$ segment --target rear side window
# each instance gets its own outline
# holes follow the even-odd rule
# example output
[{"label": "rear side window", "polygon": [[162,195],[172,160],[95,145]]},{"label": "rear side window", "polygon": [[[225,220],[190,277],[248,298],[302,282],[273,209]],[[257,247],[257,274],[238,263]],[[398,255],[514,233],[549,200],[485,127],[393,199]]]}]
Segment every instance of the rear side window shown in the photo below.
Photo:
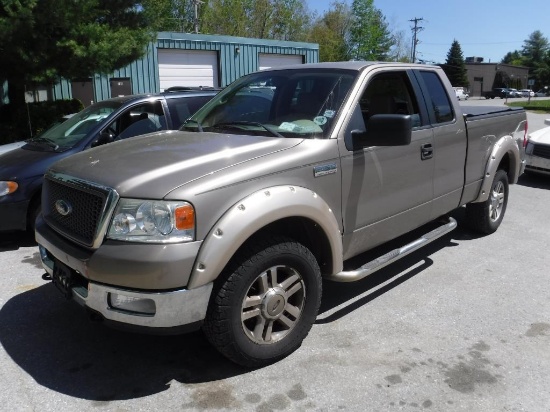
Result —
[{"label": "rear side window", "polygon": [[434,114],[436,123],[444,123],[452,121],[454,118],[453,107],[439,76],[435,72],[421,71],[419,72],[428,90],[432,107],[430,108]]},{"label": "rear side window", "polygon": [[173,124],[173,129],[178,129],[183,123],[186,120],[205,104],[212,99],[213,95],[211,96],[193,96],[177,99],[175,98],[171,99],[167,99],[167,103]]}]

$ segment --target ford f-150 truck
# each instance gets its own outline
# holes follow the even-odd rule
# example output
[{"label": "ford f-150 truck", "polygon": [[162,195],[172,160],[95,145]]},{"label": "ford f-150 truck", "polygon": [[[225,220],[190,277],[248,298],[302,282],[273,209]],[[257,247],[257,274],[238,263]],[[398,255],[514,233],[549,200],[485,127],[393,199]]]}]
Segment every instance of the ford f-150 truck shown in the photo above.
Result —
[{"label": "ford f-150 truck", "polygon": [[[202,327],[209,341],[230,360],[251,367],[272,363],[298,349],[317,316],[321,299],[323,278],[343,282],[357,281],[451,231],[457,223],[448,213],[465,205],[465,222],[486,235],[498,229],[505,213],[510,183],[515,183],[522,172],[527,121],[525,111],[505,108],[472,108],[463,113],[450,84],[440,67],[393,63],[347,62],[291,66],[249,74],[228,86],[182,125],[179,131],[167,131],[99,147],[57,162],[46,173],[42,197],[42,216],[37,220],[36,237],[46,274],[67,298],[79,302],[93,318],[116,326],[156,333],[177,333]],[[433,221],[441,222],[416,240],[357,267],[351,266],[351,258]]]}]

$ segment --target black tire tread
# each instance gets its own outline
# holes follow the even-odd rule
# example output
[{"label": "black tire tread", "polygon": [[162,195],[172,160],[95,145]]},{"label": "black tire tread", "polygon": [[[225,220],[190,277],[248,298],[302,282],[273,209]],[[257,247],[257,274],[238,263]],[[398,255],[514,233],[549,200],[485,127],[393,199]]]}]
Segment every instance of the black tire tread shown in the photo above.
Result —
[{"label": "black tire tread", "polygon": [[[315,316],[318,312],[322,285],[320,271],[318,264],[314,256],[306,247],[292,239],[278,235],[273,236],[259,236],[246,243],[237,253],[215,283],[205,321],[203,327],[203,331],[211,344],[226,357],[236,363],[246,367],[258,367],[267,365],[282,359],[301,345],[301,341],[288,341],[282,351],[282,355],[264,359],[253,358],[246,354],[232,338],[230,323],[230,299],[236,293],[235,289],[242,276],[243,271],[253,267],[255,263],[274,253],[276,254],[291,250],[305,258],[311,267],[315,268],[319,290],[319,298],[314,309]],[[301,322],[293,332],[299,336],[303,335],[303,339],[309,332],[315,319],[310,322]]]}]

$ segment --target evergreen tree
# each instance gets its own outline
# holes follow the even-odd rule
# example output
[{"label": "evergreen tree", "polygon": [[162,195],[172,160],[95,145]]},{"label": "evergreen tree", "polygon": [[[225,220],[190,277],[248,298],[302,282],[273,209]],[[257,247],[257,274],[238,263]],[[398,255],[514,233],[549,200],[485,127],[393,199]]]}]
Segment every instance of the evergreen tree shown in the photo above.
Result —
[{"label": "evergreen tree", "polygon": [[381,11],[374,6],[374,0],[353,0],[352,5],[352,24],[350,32],[350,37],[352,53],[353,57],[358,60],[372,60],[385,61],[389,60],[389,56],[390,50],[394,43],[385,18]]},{"label": "evergreen tree", "polygon": [[130,0],[0,0],[0,47],[2,51],[0,62],[0,79],[8,80],[8,94],[12,111],[15,119],[25,111],[25,103],[24,92],[38,84],[58,82],[59,77],[71,78],[89,77],[95,73],[109,73],[118,68],[124,67],[144,54],[147,45],[154,37],[148,28],[138,2]]},{"label": "evergreen tree", "polygon": [[455,39],[452,44],[447,56],[445,64],[442,67],[448,77],[450,81],[453,86],[457,86],[468,87],[469,85],[467,74],[467,70],[465,65],[465,61],[463,55],[459,42]]}]

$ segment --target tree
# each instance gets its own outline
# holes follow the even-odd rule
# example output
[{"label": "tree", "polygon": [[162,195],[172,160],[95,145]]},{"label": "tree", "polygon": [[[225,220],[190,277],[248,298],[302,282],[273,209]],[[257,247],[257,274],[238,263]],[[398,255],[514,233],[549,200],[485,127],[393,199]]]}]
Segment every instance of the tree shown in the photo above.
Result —
[{"label": "tree", "polygon": [[520,52],[516,50],[512,52],[509,52],[505,55],[501,61],[502,62],[500,63],[513,65],[520,66],[524,65],[524,59]]},{"label": "tree", "polygon": [[12,110],[19,114],[25,107],[24,90],[38,84],[56,82],[61,77],[69,78],[89,77],[95,73],[109,73],[130,63],[143,55],[149,42],[153,39],[153,35],[146,26],[146,22],[137,1],[127,0],[21,0],[17,1],[0,0],[0,48],[2,55],[0,62],[0,79],[8,80],[8,93]]},{"label": "tree", "polygon": [[304,0],[209,0],[208,4],[202,5],[200,31],[204,33],[279,40],[300,41],[305,39],[310,23],[310,17]]},{"label": "tree", "polygon": [[385,61],[389,60],[389,52],[394,43],[393,39],[389,30],[385,17],[380,10],[374,7],[374,0],[353,0],[352,5],[352,24],[350,32],[350,37],[353,57],[358,60],[374,60]]},{"label": "tree", "polygon": [[345,1],[336,1],[331,4],[331,8],[327,11],[318,19],[313,24],[307,40],[311,42],[315,42],[319,44],[319,57],[320,61],[343,61],[351,59],[350,48],[350,30],[352,17],[350,8]]},{"label": "tree", "polygon": [[[142,0],[143,13],[149,27],[154,31],[168,31],[191,32],[195,31],[195,5],[193,0]],[[198,17],[200,22],[200,13],[203,7],[198,7]]]},{"label": "tree", "polygon": [[448,77],[450,81],[453,86],[457,86],[468,87],[469,85],[467,74],[467,70],[465,65],[465,61],[463,55],[459,42],[455,39],[452,44],[447,56],[445,64],[442,67]]}]

